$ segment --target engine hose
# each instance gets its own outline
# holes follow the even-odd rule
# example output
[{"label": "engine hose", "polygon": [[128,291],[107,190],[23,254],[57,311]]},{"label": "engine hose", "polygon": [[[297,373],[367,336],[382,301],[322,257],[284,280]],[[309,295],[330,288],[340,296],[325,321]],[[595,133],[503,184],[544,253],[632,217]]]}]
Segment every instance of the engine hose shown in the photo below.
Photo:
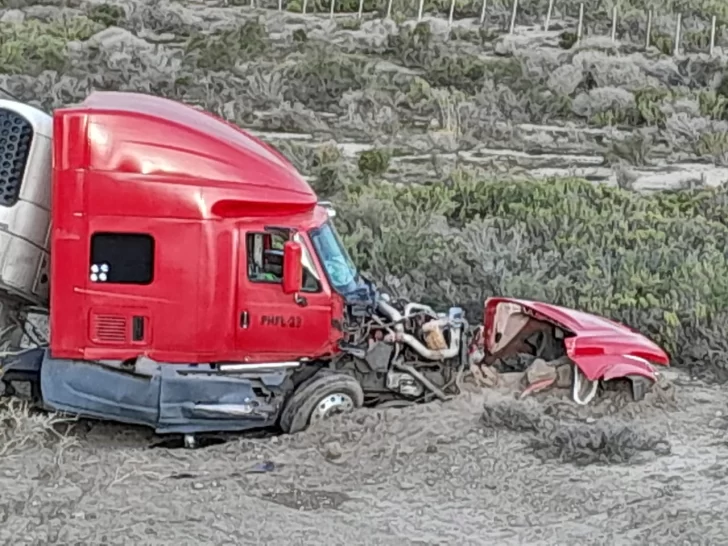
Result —
[{"label": "engine hose", "polygon": [[416,370],[412,366],[393,362],[394,367],[401,371],[409,374],[420,382],[428,389],[440,400],[444,402],[448,401],[452,398],[446,394]]},{"label": "engine hose", "polygon": [[456,395],[462,394],[462,379],[468,364],[468,348],[467,339],[468,323],[464,318],[463,320],[458,334],[460,337],[459,364],[455,368],[455,373],[451,373],[449,378],[442,389],[437,389],[448,397],[447,392],[454,384],[456,389]]},{"label": "engine hose", "polygon": [[462,379],[466,369],[468,368],[469,358],[469,347],[467,342],[466,344],[466,333],[468,330],[468,325],[467,321],[464,321],[464,326],[462,330],[463,334],[462,335],[460,357],[460,366],[456,374],[455,381],[455,385],[458,391],[458,394],[462,393]]},{"label": "engine hose", "polygon": [[463,320],[463,326],[461,330],[462,334],[460,357],[460,363],[463,370],[468,364],[468,352],[469,348],[466,342],[467,333],[469,328],[469,325],[467,321]]},{"label": "engine hose", "polygon": [[467,367],[468,363],[468,345],[466,342],[466,335],[468,324],[465,320],[461,332],[460,352],[459,355],[460,361],[455,373],[445,385],[442,390],[445,392],[454,384],[457,390],[456,394],[460,394],[462,391],[462,378]]}]

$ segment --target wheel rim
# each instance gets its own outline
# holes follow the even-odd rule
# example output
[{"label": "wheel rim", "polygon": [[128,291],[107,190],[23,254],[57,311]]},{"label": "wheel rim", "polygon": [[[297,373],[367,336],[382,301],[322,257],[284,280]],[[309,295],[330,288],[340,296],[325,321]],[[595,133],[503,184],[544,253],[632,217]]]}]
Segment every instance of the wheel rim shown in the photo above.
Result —
[{"label": "wheel rim", "polygon": [[312,424],[328,418],[333,415],[347,412],[354,409],[354,403],[352,399],[349,395],[342,393],[335,393],[322,398],[314,409],[311,416],[311,422]]}]

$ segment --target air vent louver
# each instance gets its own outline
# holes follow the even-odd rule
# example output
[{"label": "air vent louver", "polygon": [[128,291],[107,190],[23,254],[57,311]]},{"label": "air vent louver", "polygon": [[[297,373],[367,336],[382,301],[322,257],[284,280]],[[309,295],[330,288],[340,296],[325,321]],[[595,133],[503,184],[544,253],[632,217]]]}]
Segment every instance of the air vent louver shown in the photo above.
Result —
[{"label": "air vent louver", "polygon": [[93,334],[92,339],[96,342],[124,343],[127,339],[127,321],[125,316],[94,314],[92,317],[92,329]]},{"label": "air vent louver", "polygon": [[33,129],[30,123],[18,114],[12,111],[0,107],[0,205],[8,207],[12,206],[18,201],[22,182],[24,175],[33,137]]}]

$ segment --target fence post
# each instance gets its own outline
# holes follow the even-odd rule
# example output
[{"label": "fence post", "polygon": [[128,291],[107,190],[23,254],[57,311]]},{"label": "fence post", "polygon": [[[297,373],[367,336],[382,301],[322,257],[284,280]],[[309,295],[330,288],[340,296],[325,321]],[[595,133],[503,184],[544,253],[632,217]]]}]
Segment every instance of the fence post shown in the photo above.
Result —
[{"label": "fence post", "polygon": [[617,27],[618,9],[616,5],[615,5],[612,10],[612,17],[611,38],[612,42],[616,42],[616,31]]},{"label": "fence post", "polygon": [[680,13],[678,12],[677,17],[674,42],[674,47],[673,56],[676,57],[679,55],[680,44],[681,38],[681,26],[682,22]]},{"label": "fence post", "polygon": [[[454,12],[456,1],[457,0],[451,0],[448,19],[448,28],[451,28],[453,22]],[[392,0],[390,0],[391,3]]]},{"label": "fence post", "polygon": [[357,18],[360,19],[362,18],[363,12],[364,0],[359,0],[358,12],[357,13]]},{"label": "fence post", "polygon": [[419,0],[418,16],[417,20],[419,23],[422,19],[423,15],[424,4],[424,0]]},{"label": "fence post", "polygon": [[550,24],[550,22],[554,5],[554,0],[549,0],[546,17],[544,24],[544,31],[548,31]]},{"label": "fence post", "polygon": [[308,0],[303,0],[302,9],[302,14],[305,14],[307,11],[307,6]]},{"label": "fence post", "polygon": [[283,0],[278,0],[278,10],[279,12],[283,11]]},{"label": "fence post", "polygon": [[335,6],[336,0],[330,0],[330,19],[332,19],[334,18],[335,10]]},{"label": "fence post", "polygon": [[648,10],[648,18],[646,31],[645,48],[646,49],[650,48],[651,40],[652,20],[653,14],[652,10]]},{"label": "fence post", "polygon": [[716,32],[716,25],[717,19],[715,15],[712,18],[711,24],[710,41],[710,46],[709,53],[711,57],[714,55],[715,44]]},{"label": "fence post", "polygon": [[484,25],[486,13],[487,5],[487,0],[482,0],[482,5],[480,17],[480,26]]},{"label": "fence post", "polygon": [[391,15],[392,9],[393,0],[388,0],[386,17],[387,19],[391,19]]},{"label": "fence post", "polygon": [[513,0],[513,4],[510,24],[509,31],[510,34],[513,34],[515,29],[515,25],[517,12],[518,8],[518,0]]},{"label": "fence post", "polygon": [[579,9],[579,14],[577,30],[577,43],[581,42],[583,34],[583,26],[584,8],[584,4],[580,2]]}]

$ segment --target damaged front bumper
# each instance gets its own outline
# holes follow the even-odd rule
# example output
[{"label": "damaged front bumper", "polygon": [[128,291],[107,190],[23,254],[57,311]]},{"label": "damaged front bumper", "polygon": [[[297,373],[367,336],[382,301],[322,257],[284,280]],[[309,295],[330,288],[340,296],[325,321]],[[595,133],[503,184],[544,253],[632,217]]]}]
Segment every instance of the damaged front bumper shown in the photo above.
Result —
[{"label": "damaged front bumper", "polygon": [[234,432],[271,426],[276,423],[285,394],[286,371],[273,369],[247,377],[241,374],[233,375],[209,365],[182,365],[156,362],[142,356],[131,366],[52,358],[46,348],[28,350],[6,358],[0,363],[0,379],[5,387],[5,394],[13,395],[17,383],[30,383],[33,400],[47,410],[90,418],[115,421],[152,427],[159,434],[167,433]]}]

